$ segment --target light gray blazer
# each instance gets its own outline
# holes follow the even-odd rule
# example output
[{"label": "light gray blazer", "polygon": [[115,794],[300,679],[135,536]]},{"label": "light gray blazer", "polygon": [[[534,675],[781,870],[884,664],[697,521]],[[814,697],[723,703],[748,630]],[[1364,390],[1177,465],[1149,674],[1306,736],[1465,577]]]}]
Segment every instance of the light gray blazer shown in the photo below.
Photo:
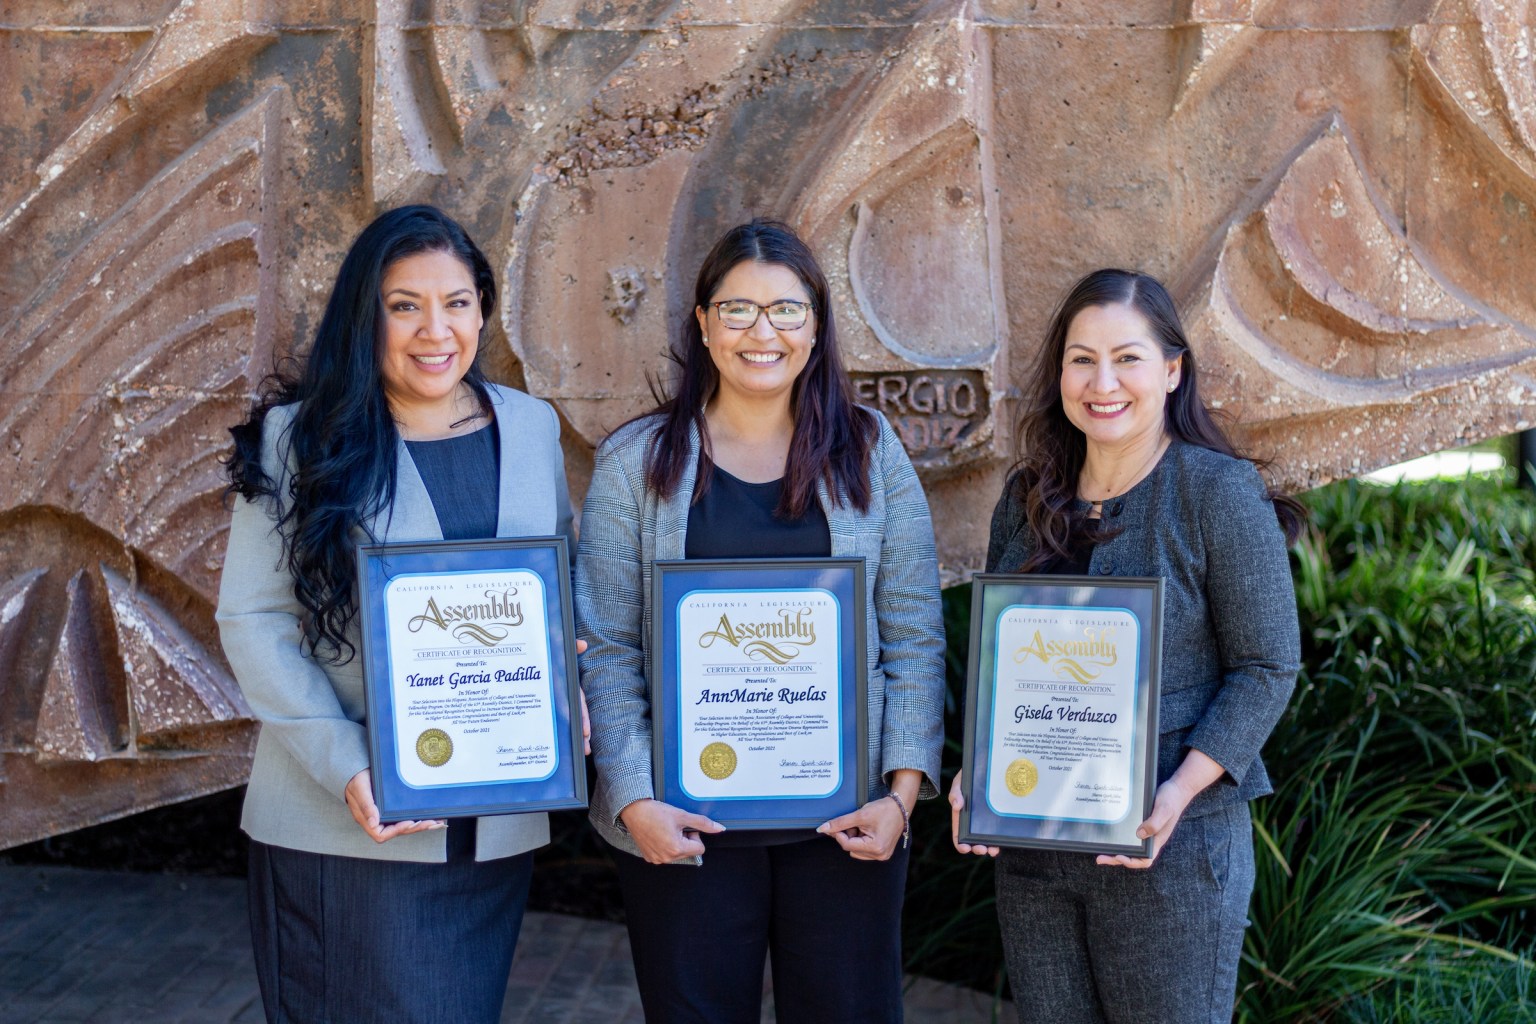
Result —
[{"label": "light gray blazer", "polygon": [[[1158,783],[1170,778],[1191,747],[1209,755],[1227,771],[1223,778],[1200,793],[1184,812],[1191,817],[1272,792],[1259,752],[1288,704],[1300,667],[1300,640],[1294,588],[1284,538],[1262,479],[1252,463],[1175,440],[1148,476],[1124,495],[1105,503],[1104,519],[1118,534],[1093,549],[1088,572],[1100,576],[1161,577],[1165,580],[1159,725],[1160,735]],[[986,567],[989,572],[1014,572],[1034,550],[1036,540],[1025,519],[1021,499],[1010,477],[993,515]]]},{"label": "light gray blazer", "polygon": [[[216,614],[223,647],[242,691],[261,724],[241,825],[252,838],[270,845],[327,854],[377,859],[428,862],[445,860],[446,840],[444,831],[418,832],[377,845],[353,820],[343,796],[347,781],[369,765],[360,656],[340,666],[307,656],[301,648],[299,621],[305,611],[294,595],[293,579],[284,566],[274,501],[236,499]],[[556,414],[547,403],[510,389],[491,386],[500,446],[498,537],[563,534],[572,540],[570,506]],[[394,503],[369,524],[381,543],[444,539],[423,482],[402,441],[397,447],[397,487]],[[486,860],[513,855],[548,843],[547,815],[527,814],[480,818],[476,859]],[[286,504],[289,473],[286,437],[296,406],[273,408],[264,422],[262,464]],[[355,619],[348,636],[357,644],[359,632]],[[354,542],[368,541],[358,528]]]},{"label": "light gray blazer", "polygon": [[[582,679],[589,703],[597,778],[591,802],[591,820],[608,842],[631,853],[639,853],[617,814],[635,800],[653,797],[650,697],[645,671],[651,624],[649,600],[653,561],[685,558],[686,529],[700,447],[697,430],[690,435],[687,467],[673,496],[662,498],[648,488],[644,478],[645,455],[658,420],[652,418],[623,427],[599,446],[584,506],[574,594],[579,633],[591,645],[582,659]],[[868,706],[870,793],[882,793],[893,770],[911,768],[923,773],[920,796],[936,795],[943,738],[944,638],[935,545],[926,499],[909,459],[889,424],[878,413],[879,437],[870,458],[871,502],[867,514],[832,502],[823,483],[817,493],[829,524],[833,557],[863,556],[866,566]]]}]

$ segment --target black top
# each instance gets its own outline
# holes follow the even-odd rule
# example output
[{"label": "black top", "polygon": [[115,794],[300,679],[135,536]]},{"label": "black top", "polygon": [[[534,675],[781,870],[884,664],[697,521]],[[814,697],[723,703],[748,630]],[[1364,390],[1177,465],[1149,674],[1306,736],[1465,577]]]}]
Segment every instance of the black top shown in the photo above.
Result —
[{"label": "black top", "polygon": [[1095,546],[1094,541],[1076,537],[1071,545],[1071,557],[1067,558],[1057,555],[1037,571],[1045,574],[1068,575],[1088,575],[1092,556]]},{"label": "black top", "polygon": [[[406,441],[406,447],[425,485],[445,540],[463,540],[493,538],[496,534],[499,512],[499,437],[493,423],[469,433],[431,441]],[[472,861],[475,855],[477,823],[475,818],[448,818],[447,859],[453,862]]]},{"label": "black top", "polygon": [[[792,521],[774,516],[782,491],[782,479],[764,483],[748,483],[715,466],[706,492],[690,509],[685,540],[686,559],[715,558],[826,557],[831,555],[830,527],[819,501],[812,504],[804,516]],[[700,836],[707,849],[775,845],[817,838],[806,830],[755,829]]]},{"label": "black top", "polygon": [[445,540],[483,539],[496,536],[499,508],[499,443],[493,423],[469,433],[432,441],[406,441],[406,447],[422,478],[440,525]]},{"label": "black top", "polygon": [[685,557],[689,559],[715,558],[720,559],[784,557],[828,557],[831,553],[830,529],[824,510],[815,501],[801,518],[794,520],[779,519],[774,514],[782,493],[782,479],[763,483],[747,483],[715,465],[707,491],[690,509],[685,540]]}]

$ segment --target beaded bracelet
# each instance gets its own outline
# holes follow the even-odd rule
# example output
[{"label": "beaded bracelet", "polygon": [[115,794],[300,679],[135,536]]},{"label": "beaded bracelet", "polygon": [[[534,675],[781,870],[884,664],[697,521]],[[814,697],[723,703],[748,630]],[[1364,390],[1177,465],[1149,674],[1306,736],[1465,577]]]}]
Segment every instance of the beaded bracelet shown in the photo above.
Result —
[{"label": "beaded bracelet", "polygon": [[910,846],[911,833],[910,816],[903,802],[893,791],[888,791],[887,796],[896,802],[901,811],[904,824],[902,846],[904,850]]}]

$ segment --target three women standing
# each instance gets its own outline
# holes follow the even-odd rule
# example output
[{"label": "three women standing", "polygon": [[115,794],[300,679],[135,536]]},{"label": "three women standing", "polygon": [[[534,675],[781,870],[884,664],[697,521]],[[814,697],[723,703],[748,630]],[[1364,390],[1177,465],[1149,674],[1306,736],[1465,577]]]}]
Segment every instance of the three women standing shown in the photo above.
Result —
[{"label": "three women standing", "polygon": [[[1253,463],[1238,456],[1199,398],[1196,367],[1172,300],[1158,282],[1142,274],[1102,269],[1077,282],[1053,315],[1026,394],[1019,469],[1008,479],[992,520],[986,570],[1164,578],[1158,786],[1152,809],[1137,835],[1154,840],[1152,858],[1098,857],[1056,851],[1002,850],[997,867],[998,912],[1019,1021],[1082,1024],[1107,1021],[1227,1022],[1232,1014],[1238,961],[1255,872],[1248,801],[1272,791],[1259,751],[1287,705],[1299,668],[1299,631],[1286,547],[1304,521],[1299,503],[1268,493]],[[959,778],[949,795],[957,817],[963,803]],[[960,851],[998,855],[998,849],[959,845]]]},{"label": "three women standing", "polygon": [[[906,871],[905,827],[916,798],[934,794],[942,745],[943,635],[933,534],[923,490],[897,437],[883,418],[856,405],[840,357],[826,280],[808,248],[783,224],[755,221],[727,232],[708,254],[697,276],[694,307],[673,354],[680,370],[672,395],[653,412],[619,429],[599,447],[584,508],[574,596],[582,631],[592,646],[581,667],[593,721],[597,777],[591,819],[616,852],[641,996],[648,1020],[718,1024],[759,1020],[764,957],[770,950],[777,1012],[786,1022],[889,1022],[901,1019],[900,915]],[[868,594],[869,803],[808,833],[783,831],[727,833],[713,821],[653,799],[650,695],[645,673],[652,609],[648,603],[652,564],[656,559],[863,556]]]},{"label": "three women standing", "polygon": [[360,234],[343,261],[301,374],[275,376],[247,422],[236,429],[229,471],[235,502],[217,614],[223,648],[261,727],[241,823],[250,838],[249,892],[257,974],[269,1022],[497,1022],[531,878],[531,850],[549,840],[545,814],[381,824],[370,787],[360,658],[355,551],[357,543],[570,534],[571,518],[557,418],[548,404],[486,381],[477,363],[484,326],[497,306],[490,264],[460,226],[432,207],[410,206],[384,213]]},{"label": "three women standing", "polygon": [[[591,818],[616,852],[642,1000],[651,1021],[757,1022],[764,960],[770,952],[779,1017],[793,1022],[901,1020],[900,917],[906,871],[905,825],[917,798],[934,794],[942,742],[944,647],[932,526],[921,487],[900,442],[881,416],[856,405],[841,361],[826,280],[806,246],[783,224],[757,221],[726,232],[699,268],[693,309],[673,354],[680,370],[671,397],[616,432],[597,451],[576,570],[575,609],[592,648],[582,662],[598,776]],[[258,973],[269,1020],[492,1021],[497,1020],[531,874],[530,850],[548,840],[544,815],[381,824],[371,797],[358,663],[356,543],[571,533],[558,421],[549,405],[484,381],[476,356],[496,290],[487,260],[455,223],[428,206],[387,212],[362,232],[344,261],[301,375],[279,377],[236,435],[229,476],[238,494],[217,613],[225,652],[262,727],[242,824],[251,837],[251,909]],[[1145,275],[1101,270],[1081,280],[1058,308],[1036,365],[1021,432],[1024,455],[995,510],[986,569],[1165,578],[1159,790],[1141,834],[1155,841],[1149,860],[1009,849],[998,860],[998,905],[1020,1021],[1227,1021],[1254,868],[1247,800],[1270,791],[1259,750],[1286,704],[1298,669],[1298,635],[1285,543],[1301,524],[1300,506],[1268,492],[1201,405],[1192,355],[1167,292]],[[651,565],[656,559],[863,556],[868,594],[869,802],[816,831],[734,831],[653,798],[648,658]]]}]

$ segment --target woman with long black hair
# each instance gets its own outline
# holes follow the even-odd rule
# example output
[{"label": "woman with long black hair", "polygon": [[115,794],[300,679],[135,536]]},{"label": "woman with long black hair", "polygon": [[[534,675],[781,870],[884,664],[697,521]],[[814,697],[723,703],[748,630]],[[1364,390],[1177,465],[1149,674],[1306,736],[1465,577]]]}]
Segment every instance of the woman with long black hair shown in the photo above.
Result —
[{"label": "woman with long black hair", "polygon": [[343,260],[303,369],[270,377],[248,421],[232,430],[236,445],[228,465],[235,505],[219,598],[218,621],[225,653],[261,727],[241,824],[250,837],[249,892],[257,972],[268,1020],[463,1024],[498,1020],[531,875],[531,850],[549,840],[543,814],[382,824],[371,794],[360,661],[355,547],[359,543],[570,534],[571,517],[557,419],[548,404],[487,382],[477,361],[484,327],[497,306],[489,262],[457,223],[430,206],[410,206],[384,213],[360,234]]},{"label": "woman with long black hair", "polygon": [[[760,1019],[764,957],[771,951],[775,1005],[780,1021],[888,1022],[901,1020],[900,916],[907,861],[906,820],[917,797],[934,795],[942,743],[943,635],[933,534],[924,494],[901,443],[882,416],[857,406],[840,358],[828,285],[810,250],[783,224],[758,220],[725,233],[696,275],[695,302],[673,351],[679,371],[670,397],[654,411],[618,429],[599,448],[584,508],[574,596],[580,628],[592,646],[581,667],[591,706],[597,775],[591,819],[615,849],[636,970],[647,1021],[754,1024]],[[869,803],[812,831],[725,832],[713,821],[654,799],[651,770],[652,723],[645,667],[652,609],[648,602],[652,564],[656,559],[863,556],[868,594]]]},{"label": "woman with long black hair", "polygon": [[[1095,856],[1070,851],[1003,850],[996,865],[998,919],[1020,1024],[1214,1024],[1232,1019],[1238,962],[1255,871],[1249,801],[1272,791],[1259,751],[1290,699],[1299,669],[1299,630],[1286,546],[1305,525],[1305,509],[1292,498],[1269,491],[1253,462],[1241,456],[1201,400],[1195,358],[1167,290],[1151,276],[1110,268],[1087,274],[1066,294],[1052,317],[1025,393],[1020,457],[993,514],[985,570],[1073,575],[1162,577],[1165,582],[1156,798],[1137,835],[1153,841],[1151,857]],[[950,793],[957,846],[963,852],[999,856],[999,849],[958,843],[962,780],[957,776]]]}]

